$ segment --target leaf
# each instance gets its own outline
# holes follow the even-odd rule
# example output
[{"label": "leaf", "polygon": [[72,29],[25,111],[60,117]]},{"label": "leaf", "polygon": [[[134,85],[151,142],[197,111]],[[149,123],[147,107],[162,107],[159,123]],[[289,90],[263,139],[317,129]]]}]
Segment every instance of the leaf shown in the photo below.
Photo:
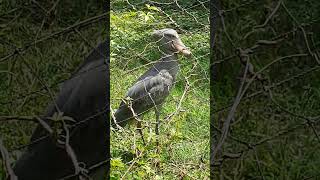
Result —
[{"label": "leaf", "polygon": [[145,22],[146,22],[150,19],[148,15],[146,15],[145,18]]},{"label": "leaf", "polygon": [[147,4],[146,5],[148,9],[148,10],[159,11],[157,12],[161,11],[157,8],[159,7],[153,6],[149,6],[151,5]]},{"label": "leaf", "polygon": [[116,159],[112,159],[111,162],[111,167],[116,167],[121,168],[121,169],[125,167],[125,165],[120,158],[114,158]]},{"label": "leaf", "polygon": [[153,173],[153,171],[150,166],[146,165],[144,166],[143,167],[143,168],[147,174],[149,174]]},{"label": "leaf", "polygon": [[135,11],[130,11],[127,15],[127,17],[133,17],[137,15],[137,12]]},{"label": "leaf", "polygon": [[146,173],[142,171],[138,171],[138,176],[141,177],[145,177],[146,175]]}]

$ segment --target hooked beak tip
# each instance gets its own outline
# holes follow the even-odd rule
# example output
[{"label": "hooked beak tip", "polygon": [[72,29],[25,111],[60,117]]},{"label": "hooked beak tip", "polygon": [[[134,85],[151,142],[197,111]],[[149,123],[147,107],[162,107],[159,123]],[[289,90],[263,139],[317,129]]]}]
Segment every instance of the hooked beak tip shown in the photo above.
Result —
[{"label": "hooked beak tip", "polygon": [[185,56],[185,57],[190,58],[192,54],[190,50],[180,41],[180,42],[173,43],[173,47],[180,53]]},{"label": "hooked beak tip", "polygon": [[192,54],[191,51],[187,50],[189,49],[184,49],[180,51],[182,52],[181,53],[186,57],[190,58]]}]

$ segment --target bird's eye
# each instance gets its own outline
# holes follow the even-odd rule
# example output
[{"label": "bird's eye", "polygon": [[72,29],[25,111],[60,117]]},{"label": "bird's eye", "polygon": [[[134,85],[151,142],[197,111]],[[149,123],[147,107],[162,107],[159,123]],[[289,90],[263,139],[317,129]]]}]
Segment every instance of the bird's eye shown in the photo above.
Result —
[{"label": "bird's eye", "polygon": [[175,36],[171,34],[167,34],[167,37],[170,38],[175,38]]}]

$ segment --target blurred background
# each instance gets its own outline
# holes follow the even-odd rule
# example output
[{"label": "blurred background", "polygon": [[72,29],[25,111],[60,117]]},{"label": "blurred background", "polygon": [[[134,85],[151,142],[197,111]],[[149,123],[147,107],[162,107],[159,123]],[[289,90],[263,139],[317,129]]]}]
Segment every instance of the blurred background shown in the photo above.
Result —
[{"label": "blurred background", "polygon": [[319,124],[320,106],[319,56],[320,40],[319,12],[320,2],[315,0],[299,1],[282,0],[278,1],[242,1],[238,0],[233,1],[221,1],[221,12],[217,16],[219,21],[215,38],[215,46],[212,54],[213,58],[212,71],[212,120],[212,142],[214,146],[212,150],[212,171],[214,179],[319,179],[320,152]]},{"label": "blurred background", "polygon": [[[29,142],[31,134],[37,124],[30,121],[30,117],[41,116],[44,112],[47,106],[52,100],[59,88],[59,85],[65,80],[69,78],[92,49],[107,38],[106,13],[104,13],[104,4],[100,1],[79,0],[73,1],[45,0],[40,1],[34,0],[18,1],[4,0],[0,2],[0,137],[3,141],[5,147],[8,151],[13,161]],[[1,160],[0,165],[0,179],[5,179],[4,168]]]}]

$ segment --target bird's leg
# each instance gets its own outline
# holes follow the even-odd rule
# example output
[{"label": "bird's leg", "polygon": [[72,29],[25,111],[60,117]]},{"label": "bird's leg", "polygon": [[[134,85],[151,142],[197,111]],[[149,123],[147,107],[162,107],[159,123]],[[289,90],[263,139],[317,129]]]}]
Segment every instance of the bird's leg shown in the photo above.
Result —
[{"label": "bird's leg", "polygon": [[160,116],[158,108],[156,106],[155,110],[156,120],[156,128],[155,129],[156,135],[159,135],[160,119]]},{"label": "bird's leg", "polygon": [[141,121],[142,120],[138,120],[137,123],[137,129],[139,133],[140,134],[144,145],[146,145],[143,134],[142,130]]},{"label": "bird's leg", "polygon": [[158,149],[157,149],[159,152],[159,135],[160,119],[160,114],[161,106],[155,106],[156,123],[156,125],[155,132],[157,137],[156,138],[156,142]]}]

